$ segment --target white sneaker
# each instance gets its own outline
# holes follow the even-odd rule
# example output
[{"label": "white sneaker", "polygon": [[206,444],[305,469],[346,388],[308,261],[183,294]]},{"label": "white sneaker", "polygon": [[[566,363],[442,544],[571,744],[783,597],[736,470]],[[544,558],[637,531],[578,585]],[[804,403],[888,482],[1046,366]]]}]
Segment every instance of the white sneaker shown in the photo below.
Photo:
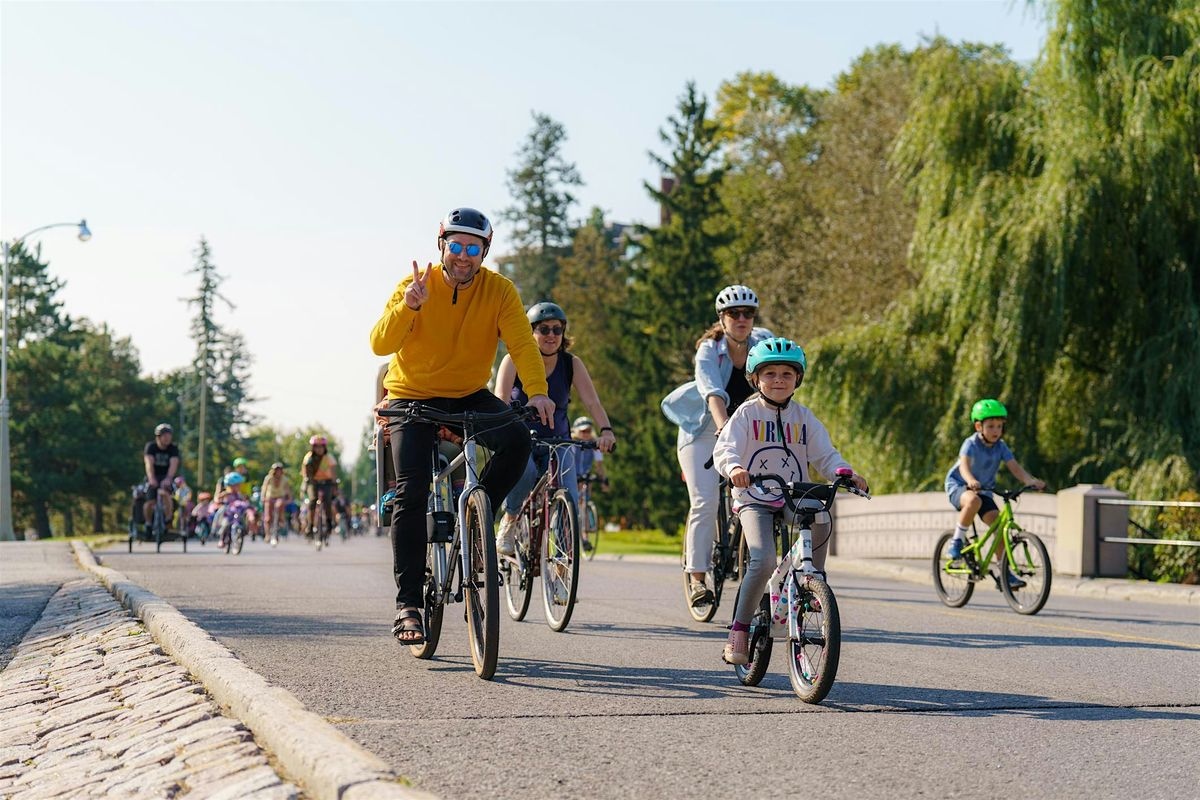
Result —
[{"label": "white sneaker", "polygon": [[502,517],[497,535],[497,552],[499,556],[506,557],[513,557],[516,553],[516,548],[514,528],[518,519],[514,516],[510,516],[506,512]]}]

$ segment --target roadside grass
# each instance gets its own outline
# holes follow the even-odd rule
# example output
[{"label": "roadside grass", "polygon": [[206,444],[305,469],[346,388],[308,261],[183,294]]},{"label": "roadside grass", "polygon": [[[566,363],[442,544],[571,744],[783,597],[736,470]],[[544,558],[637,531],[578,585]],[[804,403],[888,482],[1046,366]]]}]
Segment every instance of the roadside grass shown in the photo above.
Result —
[{"label": "roadside grass", "polygon": [[626,530],[615,532],[601,531],[597,553],[601,555],[657,555],[678,556],[682,549],[682,536],[669,536],[658,530]]}]

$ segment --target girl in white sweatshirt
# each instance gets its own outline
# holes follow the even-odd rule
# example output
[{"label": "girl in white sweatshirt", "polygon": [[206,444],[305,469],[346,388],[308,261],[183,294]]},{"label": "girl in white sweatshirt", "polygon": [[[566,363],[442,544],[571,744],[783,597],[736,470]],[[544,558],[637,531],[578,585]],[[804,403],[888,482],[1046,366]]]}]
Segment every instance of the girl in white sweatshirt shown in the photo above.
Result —
[{"label": "girl in white sweatshirt", "polygon": [[[777,562],[772,531],[774,514],[787,511],[780,487],[751,485],[751,475],[772,473],[788,481],[810,482],[809,464],[825,476],[833,476],[837,469],[851,467],[833,446],[826,428],[809,409],[791,399],[806,373],[807,363],[802,348],[786,338],[771,338],[756,345],[750,352],[746,366],[747,379],[758,392],[740,406],[720,432],[714,452],[714,466],[734,485],[733,498],[750,556],[734,612],[733,626],[722,658],[732,664],[748,664],[749,626]],[[813,558],[816,569],[824,569],[831,524],[826,520],[813,525]],[[855,473],[851,480],[861,491],[868,491],[866,479]]]}]

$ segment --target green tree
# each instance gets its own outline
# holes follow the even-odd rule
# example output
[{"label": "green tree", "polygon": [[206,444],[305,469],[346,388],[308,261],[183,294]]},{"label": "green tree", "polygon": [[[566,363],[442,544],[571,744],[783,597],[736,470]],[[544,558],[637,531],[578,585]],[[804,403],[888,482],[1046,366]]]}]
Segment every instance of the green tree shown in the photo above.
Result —
[{"label": "green tree", "polygon": [[616,512],[633,523],[650,524],[670,533],[678,530],[688,504],[674,457],[676,431],[659,411],[659,400],[673,385],[691,377],[695,339],[714,321],[713,299],[722,282],[717,252],[731,240],[718,190],[725,170],[719,164],[718,125],[709,117],[707,101],[690,82],[660,138],[670,150],[665,158],[651,153],[652,160],[674,183],[664,190],[646,183],[647,192],[661,204],[666,218],[658,228],[638,228],[640,253],[634,261],[624,334],[612,358],[621,379],[614,392],[614,426],[623,434],[622,456],[611,463]]},{"label": "green tree", "polygon": [[966,432],[968,407],[979,396],[1000,396],[1011,408],[1010,437],[1022,461],[1054,484],[1108,480],[1144,496],[1174,494],[1195,483],[1200,461],[1200,174],[1194,165],[1200,142],[1200,20],[1193,2],[1112,2],[1101,5],[1066,0],[1052,5],[1054,24],[1041,57],[1030,69],[1013,63],[999,47],[953,47],[937,41],[918,57],[912,109],[898,140],[895,159],[918,206],[911,253],[919,287],[878,324],[824,341],[813,372],[837,377],[805,384],[833,425],[851,436],[850,453],[885,491],[935,486]]},{"label": "green tree", "polygon": [[[184,432],[186,451],[197,454],[197,480],[203,482],[214,481],[220,471],[241,453],[240,439],[256,419],[249,409],[254,400],[249,391],[249,379],[252,360],[242,334],[224,328],[214,316],[219,303],[232,310],[234,306],[220,291],[224,278],[216,269],[207,240],[202,237],[196,251],[196,263],[188,273],[199,275],[197,294],[187,299],[187,304],[196,310],[191,325],[191,333],[196,346],[196,354],[193,362],[199,391],[189,388],[179,393],[187,398],[185,416],[196,421],[196,429]],[[204,420],[204,458],[199,455],[201,406]]]},{"label": "green tree", "polygon": [[49,263],[42,261],[40,244],[31,252],[22,241],[12,245],[9,258],[9,348],[17,348],[33,340],[46,337],[70,328],[70,319],[63,310],[58,293],[65,284],[62,280],[49,275]]},{"label": "green tree", "polygon": [[575,200],[569,188],[584,185],[576,166],[563,157],[562,148],[567,137],[564,126],[545,114],[533,112],[534,127],[517,153],[518,165],[508,172],[507,184],[514,203],[502,212],[501,218],[514,224],[512,236],[516,249],[503,263],[505,270],[517,285],[525,302],[530,304],[552,298],[558,281],[558,259],[569,250],[572,234],[569,212]]}]

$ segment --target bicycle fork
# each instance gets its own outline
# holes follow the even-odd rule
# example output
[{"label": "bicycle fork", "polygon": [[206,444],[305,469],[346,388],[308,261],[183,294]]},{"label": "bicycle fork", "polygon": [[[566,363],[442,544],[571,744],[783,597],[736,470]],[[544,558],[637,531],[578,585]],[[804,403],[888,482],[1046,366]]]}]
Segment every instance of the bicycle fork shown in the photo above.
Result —
[{"label": "bicycle fork", "polygon": [[799,620],[804,610],[801,606],[803,602],[798,576],[817,574],[812,558],[812,531],[808,527],[801,529],[798,539],[771,575],[769,586],[772,636],[787,636],[791,639],[800,639]]}]

